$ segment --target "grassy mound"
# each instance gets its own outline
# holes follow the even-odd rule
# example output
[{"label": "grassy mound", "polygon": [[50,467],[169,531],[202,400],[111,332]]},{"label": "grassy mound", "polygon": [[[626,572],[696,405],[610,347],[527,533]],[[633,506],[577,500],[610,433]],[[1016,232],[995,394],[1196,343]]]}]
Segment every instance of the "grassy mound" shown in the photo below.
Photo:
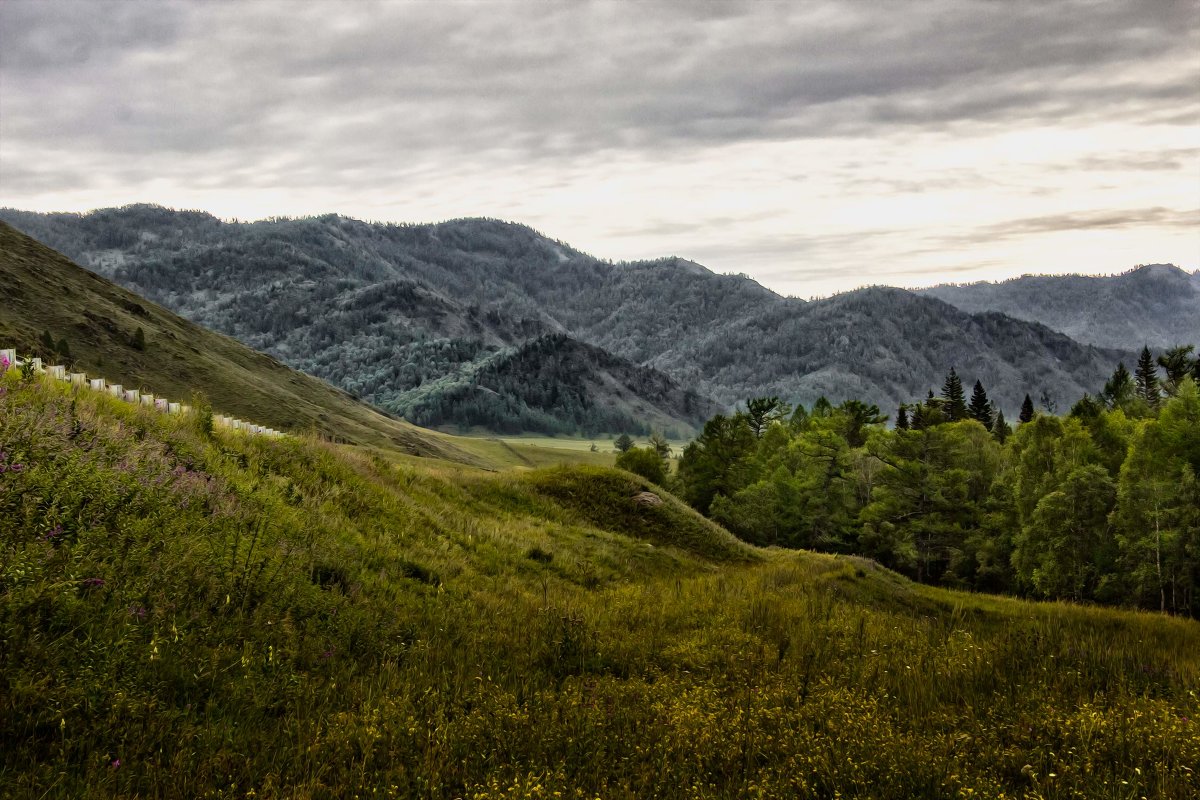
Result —
[{"label": "grassy mound", "polygon": [[662,506],[630,505],[645,486],[623,472],[586,468],[495,475],[386,457],[298,438],[274,440],[205,431],[194,419],[158,415],[93,394],[10,374],[0,380],[0,781],[4,797],[708,797],[1190,797],[1199,792],[1200,626],[1189,620],[965,595],[919,587],[854,559],[747,550],[664,495]]}]

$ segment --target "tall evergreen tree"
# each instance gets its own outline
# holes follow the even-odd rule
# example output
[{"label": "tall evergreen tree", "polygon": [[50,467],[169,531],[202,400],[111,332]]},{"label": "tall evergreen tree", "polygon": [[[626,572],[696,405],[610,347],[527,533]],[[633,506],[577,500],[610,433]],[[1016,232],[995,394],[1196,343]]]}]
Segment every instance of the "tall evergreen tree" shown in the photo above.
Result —
[{"label": "tall evergreen tree", "polygon": [[944,401],[943,409],[950,421],[957,421],[967,418],[968,412],[964,392],[961,381],[953,366],[946,377],[942,390],[942,397]]},{"label": "tall evergreen tree", "polygon": [[1144,346],[1135,371],[1135,380],[1137,388],[1137,395],[1142,399],[1152,408],[1157,408],[1160,397],[1159,383],[1156,364],[1148,348]]},{"label": "tall evergreen tree", "polygon": [[992,408],[981,382],[977,380],[974,385],[972,396],[968,408],[969,416],[983,424],[986,429],[991,429],[994,419]]},{"label": "tall evergreen tree", "polygon": [[1100,395],[1101,399],[1110,410],[1124,407],[1134,398],[1136,389],[1132,377],[1123,363],[1119,362],[1117,367],[1111,377],[1106,383]]},{"label": "tall evergreen tree", "polygon": [[896,430],[909,430],[910,428],[907,405],[902,403],[899,407],[896,419]]},{"label": "tall evergreen tree", "polygon": [[1157,362],[1164,370],[1166,377],[1163,387],[1169,396],[1175,396],[1182,382],[1192,372],[1191,355],[1194,345],[1172,347],[1158,357]]},{"label": "tall evergreen tree", "polygon": [[1011,434],[1011,428],[1005,420],[1002,410],[998,409],[991,429],[994,437],[999,444],[1003,445]]},{"label": "tall evergreen tree", "polygon": [[1020,410],[1019,419],[1018,417],[1020,423],[1027,423],[1033,420],[1034,414],[1034,407],[1030,396],[1026,394]]}]

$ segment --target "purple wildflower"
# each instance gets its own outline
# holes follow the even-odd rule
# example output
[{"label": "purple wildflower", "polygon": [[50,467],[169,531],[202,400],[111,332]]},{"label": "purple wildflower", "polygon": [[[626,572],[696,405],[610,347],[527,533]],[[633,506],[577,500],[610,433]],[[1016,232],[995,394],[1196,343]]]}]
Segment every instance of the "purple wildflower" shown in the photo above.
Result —
[{"label": "purple wildflower", "polygon": [[121,758],[116,758],[112,760],[110,765],[113,769],[121,767]]},{"label": "purple wildflower", "polygon": [[138,605],[131,605],[129,608],[130,615],[136,617],[139,621],[145,618],[147,614],[145,607]]},{"label": "purple wildflower", "polygon": [[332,657],[334,653],[334,649],[335,648],[331,647],[323,652],[320,657],[322,660],[326,660]]},{"label": "purple wildflower", "polygon": [[106,582],[104,579],[97,577],[92,577],[83,580],[82,584],[85,588],[92,589],[97,589],[104,586]]},{"label": "purple wildflower", "polygon": [[62,524],[57,524],[42,537],[43,541],[54,541],[63,534],[64,530]]}]

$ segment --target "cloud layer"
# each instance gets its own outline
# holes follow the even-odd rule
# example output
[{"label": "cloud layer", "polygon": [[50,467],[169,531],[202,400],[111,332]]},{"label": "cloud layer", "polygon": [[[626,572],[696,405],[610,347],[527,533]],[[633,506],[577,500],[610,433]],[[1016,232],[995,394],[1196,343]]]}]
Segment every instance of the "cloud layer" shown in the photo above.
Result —
[{"label": "cloud layer", "polygon": [[224,2],[195,3],[4,0],[0,16],[0,203],[49,210],[154,201],[245,217],[337,211],[366,218],[417,221],[476,214],[516,219],[603,256],[629,258],[678,253],[720,270],[744,271],[783,291],[815,294],[872,282],[926,283],[942,269],[956,279],[1052,270],[1114,271],[1142,261],[1200,262],[1200,8],[1190,2],[697,3],[693,2]]}]

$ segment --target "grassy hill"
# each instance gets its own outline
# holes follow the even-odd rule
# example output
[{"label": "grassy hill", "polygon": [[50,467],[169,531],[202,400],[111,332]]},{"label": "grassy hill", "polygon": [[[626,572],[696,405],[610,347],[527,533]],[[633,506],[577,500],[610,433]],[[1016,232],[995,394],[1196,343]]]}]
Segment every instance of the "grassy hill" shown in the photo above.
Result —
[{"label": "grassy hill", "polygon": [[916,586],[863,560],[750,548],[641,479],[602,467],[568,467],[496,474],[457,464],[339,446],[301,435],[278,440],[201,430],[195,418],[159,415],[91,392],[11,372],[0,381],[0,792],[11,798],[190,797],[678,798],[1195,797],[1199,791],[1200,627],[1194,620],[961,594]]}]

